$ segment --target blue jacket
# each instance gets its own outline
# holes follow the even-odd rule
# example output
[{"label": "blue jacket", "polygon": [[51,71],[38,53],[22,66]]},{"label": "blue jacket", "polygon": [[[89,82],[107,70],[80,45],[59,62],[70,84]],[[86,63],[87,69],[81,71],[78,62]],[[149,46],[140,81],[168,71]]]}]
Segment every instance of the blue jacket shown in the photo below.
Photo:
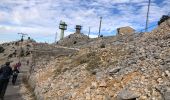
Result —
[{"label": "blue jacket", "polygon": [[11,76],[13,72],[11,67],[10,66],[6,66],[6,65],[0,68],[0,79],[10,79],[10,75]]}]

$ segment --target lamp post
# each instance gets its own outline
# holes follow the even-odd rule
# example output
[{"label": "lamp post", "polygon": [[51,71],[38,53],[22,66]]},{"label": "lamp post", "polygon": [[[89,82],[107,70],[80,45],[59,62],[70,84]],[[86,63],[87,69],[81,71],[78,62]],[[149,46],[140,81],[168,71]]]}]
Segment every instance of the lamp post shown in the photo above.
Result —
[{"label": "lamp post", "polygon": [[67,24],[65,22],[61,21],[60,20],[59,29],[61,29],[60,40],[64,38],[64,30],[67,30]]}]

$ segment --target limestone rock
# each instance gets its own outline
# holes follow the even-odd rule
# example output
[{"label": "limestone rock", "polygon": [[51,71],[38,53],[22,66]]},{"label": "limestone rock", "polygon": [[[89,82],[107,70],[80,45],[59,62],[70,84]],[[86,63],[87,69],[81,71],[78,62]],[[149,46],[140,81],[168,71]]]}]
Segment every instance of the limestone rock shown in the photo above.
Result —
[{"label": "limestone rock", "polygon": [[120,92],[119,93],[117,96],[117,100],[135,100],[140,97],[138,96],[140,95],[138,95],[131,91],[127,90],[123,90]]},{"label": "limestone rock", "polygon": [[101,87],[107,87],[106,81],[104,80],[102,80],[99,85]]},{"label": "limestone rock", "polygon": [[110,70],[109,69],[109,74],[112,75],[120,71],[122,69],[120,68],[114,68]]},{"label": "limestone rock", "polygon": [[118,36],[119,35],[130,35],[134,33],[136,31],[134,29],[128,26],[126,27],[122,27],[117,29]]}]

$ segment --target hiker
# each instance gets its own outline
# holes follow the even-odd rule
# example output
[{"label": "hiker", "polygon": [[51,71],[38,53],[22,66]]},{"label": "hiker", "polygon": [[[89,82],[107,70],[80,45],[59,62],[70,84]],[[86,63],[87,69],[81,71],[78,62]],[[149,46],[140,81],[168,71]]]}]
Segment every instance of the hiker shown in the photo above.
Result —
[{"label": "hiker", "polygon": [[4,100],[4,96],[7,88],[10,77],[12,74],[12,69],[10,65],[10,62],[6,62],[5,65],[0,68],[0,99],[3,100]]},{"label": "hiker", "polygon": [[29,65],[29,60],[27,60],[27,65]]},{"label": "hiker", "polygon": [[16,68],[18,67],[14,67],[12,78],[12,84],[15,85],[19,72],[20,71]]},{"label": "hiker", "polygon": [[19,62],[15,64],[14,69],[18,69],[19,70],[21,66],[21,62],[19,60]]}]

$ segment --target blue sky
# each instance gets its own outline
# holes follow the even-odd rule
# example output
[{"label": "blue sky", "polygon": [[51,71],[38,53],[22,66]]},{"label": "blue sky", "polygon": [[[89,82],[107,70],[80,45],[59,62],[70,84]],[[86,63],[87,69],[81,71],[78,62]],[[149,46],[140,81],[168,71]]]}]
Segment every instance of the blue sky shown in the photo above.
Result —
[{"label": "blue sky", "polygon": [[[148,0],[0,0],[0,43],[10,41],[16,40],[20,38],[17,33],[21,32],[26,33],[31,37],[40,42],[53,42],[55,37],[56,32],[60,33],[58,27],[60,20],[64,21],[68,24],[68,28],[65,32],[65,36],[70,35],[68,34],[74,33],[75,29],[75,25],[79,24],[83,26],[82,32],[85,34],[88,34],[88,28],[91,27],[91,37],[96,37],[98,33],[99,21],[100,16],[104,17],[103,18],[101,34],[105,36],[112,35],[116,35],[116,29],[120,27],[126,26],[130,26],[139,31],[144,29],[145,25],[146,15]],[[151,5],[149,19],[149,25],[155,25],[160,18],[164,14],[168,14],[170,11],[170,0],[151,0]]]}]

